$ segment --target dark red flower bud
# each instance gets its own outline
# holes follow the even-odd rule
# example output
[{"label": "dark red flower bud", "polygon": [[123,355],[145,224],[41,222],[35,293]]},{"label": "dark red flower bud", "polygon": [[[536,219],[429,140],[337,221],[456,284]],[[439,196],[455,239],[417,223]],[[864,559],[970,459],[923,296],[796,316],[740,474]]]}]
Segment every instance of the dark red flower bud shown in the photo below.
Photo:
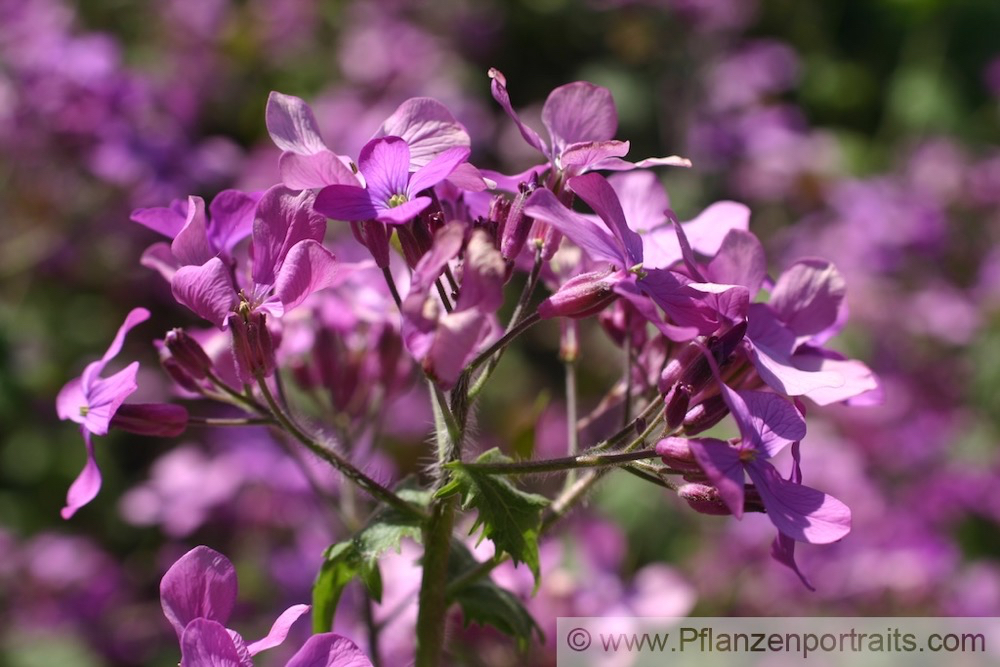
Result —
[{"label": "dark red flower bud", "polygon": [[691,386],[683,383],[676,383],[670,390],[665,398],[666,407],[665,412],[666,421],[668,428],[672,431],[682,424],[688,411],[691,397]]},{"label": "dark red flower bud", "polygon": [[655,447],[657,453],[661,456],[664,463],[675,470],[679,470],[700,471],[701,469],[694,456],[691,450],[687,439],[676,437],[668,437],[659,441]]},{"label": "dark red flower bud", "polygon": [[185,431],[188,423],[188,412],[183,406],[172,404],[122,404],[112,418],[110,423],[111,427],[129,432],[148,436],[171,437],[179,435]]},{"label": "dark red flower bud", "polygon": [[232,346],[238,377],[245,384],[251,384],[259,377],[267,377],[273,374],[276,364],[273,339],[266,323],[266,314],[257,312],[250,312],[245,315],[241,314],[232,314],[228,319],[232,334]]},{"label": "dark red flower bud", "polygon": [[182,329],[174,328],[165,335],[164,346],[179,367],[191,377],[197,380],[205,379],[207,375],[213,368],[213,364],[210,358],[199,343]]},{"label": "dark red flower bud", "polygon": [[612,274],[611,270],[583,273],[569,280],[553,294],[539,305],[538,312],[541,318],[564,317],[581,318],[597,313],[614,300],[617,296],[612,289],[614,283],[607,278]]},{"label": "dark red flower bud", "polygon": [[684,432],[688,435],[694,435],[709,429],[719,423],[730,411],[721,394],[717,394],[701,402],[689,411],[683,420]]},{"label": "dark red flower bud", "polygon": [[500,247],[501,254],[505,261],[513,261],[520,253],[524,247],[533,224],[533,219],[523,214],[523,210],[526,198],[536,189],[537,184],[531,183],[523,183],[510,205],[508,213],[503,226]]},{"label": "dark red flower bud", "polygon": [[190,376],[187,371],[182,368],[175,358],[169,356],[161,357],[161,365],[164,370],[177,385],[190,392],[199,393],[203,390],[199,381]]}]

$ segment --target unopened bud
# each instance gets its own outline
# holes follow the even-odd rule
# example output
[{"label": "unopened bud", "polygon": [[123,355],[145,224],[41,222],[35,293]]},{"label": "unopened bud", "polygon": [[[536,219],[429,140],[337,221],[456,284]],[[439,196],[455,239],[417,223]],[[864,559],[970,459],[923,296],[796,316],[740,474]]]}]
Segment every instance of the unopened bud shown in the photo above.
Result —
[{"label": "unopened bud", "polygon": [[175,358],[169,356],[161,357],[161,366],[171,379],[179,386],[188,391],[195,393],[199,393],[203,390],[199,381],[190,376],[187,371],[182,368]]},{"label": "unopened bud", "polygon": [[668,437],[659,441],[655,447],[657,454],[661,456],[664,463],[675,470],[689,471],[700,471],[701,469],[691,450],[687,439],[676,437]]},{"label": "unopened bud", "polygon": [[122,404],[113,416],[110,423],[111,427],[137,434],[147,436],[170,437],[179,435],[185,431],[188,423],[188,412],[183,406],[171,404]]},{"label": "unopened bud", "polygon": [[511,203],[502,231],[500,249],[502,257],[507,261],[512,261],[519,255],[525,244],[533,224],[533,219],[523,214],[524,202],[536,188],[537,184],[530,184],[522,183],[518,193]]},{"label": "unopened bud", "polygon": [[683,383],[676,383],[670,390],[665,399],[666,406],[665,410],[666,424],[671,431],[675,429],[682,424],[688,411],[691,397],[691,386]]},{"label": "unopened bud", "polygon": [[689,411],[683,420],[684,432],[688,435],[694,435],[709,429],[719,423],[729,412],[729,408],[722,396],[718,394],[703,401]]},{"label": "unopened bud", "polygon": [[541,318],[563,317],[582,318],[598,312],[604,308],[616,298],[612,282],[607,278],[612,274],[611,270],[583,273],[569,280],[553,294],[539,305],[538,312]]},{"label": "unopened bud", "polygon": [[185,371],[190,377],[199,380],[206,378],[208,373],[213,369],[213,363],[200,344],[191,336],[182,329],[174,328],[165,335],[164,346],[179,367]]},{"label": "unopened bud", "polygon": [[235,364],[239,379],[245,384],[251,384],[259,377],[266,377],[273,374],[276,364],[273,339],[266,323],[266,314],[252,311],[245,319],[238,314],[229,316],[229,324],[231,329]]},{"label": "unopened bud", "polygon": [[[682,486],[677,490],[678,496],[683,499],[697,512],[710,515],[731,515],[732,511],[728,508],[715,487],[699,483],[690,483]],[[743,513],[752,512],[762,513],[766,511],[758,491],[751,485],[744,485],[744,502]]]},{"label": "unopened bud", "polygon": [[390,258],[389,251],[389,241],[391,234],[384,223],[374,220],[351,222],[351,230],[357,241],[368,249],[379,268],[384,269],[389,267]]}]

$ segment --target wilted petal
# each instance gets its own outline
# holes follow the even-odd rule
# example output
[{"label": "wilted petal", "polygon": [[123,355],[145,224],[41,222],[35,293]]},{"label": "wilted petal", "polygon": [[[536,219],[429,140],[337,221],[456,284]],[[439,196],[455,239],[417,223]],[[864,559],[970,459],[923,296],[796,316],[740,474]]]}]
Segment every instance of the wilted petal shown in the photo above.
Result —
[{"label": "wilted petal", "polygon": [[816,259],[807,259],[796,262],[779,277],[771,294],[769,304],[788,328],[798,336],[809,336],[820,333],[832,325],[837,319],[839,309],[845,295],[846,283],[834,265],[826,260]]},{"label": "wilted petal", "polygon": [[130,330],[150,317],[150,313],[147,309],[139,307],[130,311],[116,333],[115,337],[107,350],[101,359],[88,365],[81,376],[83,392],[89,395],[91,384],[100,373],[108,362],[120,352],[124,343],[124,338]]},{"label": "wilted petal", "polygon": [[849,508],[834,497],[812,488],[783,479],[772,465],[764,461],[756,460],[747,465],[746,469],[761,497],[767,511],[767,515],[780,532],[795,540],[817,544],[824,544],[836,541],[847,535],[851,528],[851,513]]},{"label": "wilted petal", "polygon": [[492,67],[488,73],[491,80],[491,92],[493,97],[515,123],[526,142],[544,155],[549,156],[548,148],[545,143],[535,131],[523,123],[512,106],[507,89],[506,77],[498,70]]},{"label": "wilted petal", "polygon": [[742,285],[748,288],[750,294],[756,294],[760,287],[766,274],[766,260],[763,248],[756,236],[747,231],[732,229],[725,237],[717,254],[709,263],[706,269],[707,277],[713,282],[718,283]]},{"label": "wilted petal", "polygon": [[237,295],[231,279],[229,271],[220,258],[214,258],[202,266],[186,266],[179,269],[171,282],[172,294],[177,301],[222,330],[226,318],[236,305]]},{"label": "wilted petal", "polygon": [[503,304],[503,288],[506,266],[502,257],[485,232],[475,230],[466,248],[461,285],[461,290],[456,306],[456,310],[466,310],[474,307],[481,313],[493,313]]},{"label": "wilted petal", "polygon": [[447,178],[459,165],[467,160],[470,154],[470,149],[463,147],[454,147],[444,151],[411,176],[406,192],[410,197],[426,189],[434,186]]},{"label": "wilted petal", "polygon": [[191,196],[189,200],[187,217],[184,225],[171,244],[171,251],[181,265],[199,265],[203,264],[216,255],[217,251],[210,243],[208,237],[208,222],[206,214],[204,201],[201,197]]},{"label": "wilted petal", "polygon": [[558,155],[571,143],[612,140],[617,129],[618,119],[613,97],[608,89],[588,82],[580,81],[560,86],[552,91],[545,102],[542,112],[542,121],[548,130],[553,144],[553,154]]},{"label": "wilted petal", "polygon": [[283,612],[273,624],[267,636],[247,646],[248,651],[251,656],[255,655],[260,652],[277,646],[284,642],[292,626],[297,619],[309,611],[310,605],[301,604],[292,606]]},{"label": "wilted petal", "polygon": [[308,191],[296,191],[283,186],[273,186],[262,197],[257,206],[252,235],[253,251],[253,281],[260,285],[274,284],[275,275],[291,248],[301,241],[309,239],[321,241],[326,231],[326,219],[313,209],[315,195]]},{"label": "wilted petal", "polygon": [[415,171],[424,166],[441,153],[450,148],[457,147],[469,147],[471,143],[470,137],[463,126],[457,122],[447,107],[436,100],[426,97],[417,97],[403,102],[391,116],[380,127],[375,136],[399,136],[408,144],[410,151],[410,171]]},{"label": "wilted petal", "polygon": [[309,638],[298,652],[291,659],[285,667],[372,667],[372,663],[354,643],[345,637],[332,633],[316,634]]},{"label": "wilted petal", "polygon": [[246,667],[245,662],[241,660],[236,647],[226,628],[218,622],[199,618],[190,623],[180,636],[181,652],[182,658],[179,667]]},{"label": "wilted petal", "polygon": [[689,439],[689,447],[711,484],[718,489],[721,498],[736,518],[742,518],[744,506],[744,472],[739,450],[720,440],[709,438]]},{"label": "wilted petal", "polygon": [[358,184],[358,178],[350,168],[344,164],[340,157],[331,151],[325,149],[317,153],[305,155],[291,152],[283,153],[279,160],[279,170],[282,182],[287,186],[293,189],[302,189],[317,188],[335,184],[346,185],[354,185]]},{"label": "wilted petal", "polygon": [[606,160],[592,166],[593,169],[603,170],[624,171],[638,169],[645,169],[650,167],[667,166],[689,168],[693,165],[690,159],[675,155],[671,156],[647,158],[634,163],[619,159],[613,158]]},{"label": "wilted petal", "polygon": [[595,261],[605,261],[625,269],[630,268],[629,258],[625,255],[624,250],[611,234],[601,229],[591,221],[565,207],[549,189],[540,189],[532,193],[526,201],[524,210],[525,214],[550,225],[561,232],[579,246]]},{"label": "wilted petal", "polygon": [[641,237],[629,227],[616,193],[604,177],[595,173],[570,178],[568,187],[583,199],[602,219],[624,250],[623,258],[627,263],[623,268],[627,269],[643,262],[643,247]]},{"label": "wilted petal", "polygon": [[99,492],[101,485],[101,474],[94,453],[90,432],[84,426],[81,430],[86,450],[86,461],[84,467],[67,492],[66,505],[61,511],[62,518],[67,520],[71,518],[79,508],[90,502]]},{"label": "wilted petal", "polygon": [[[235,569],[229,559],[220,553],[205,546],[198,546],[188,552],[172,565],[162,578],[160,585],[161,606],[167,619],[181,638],[184,634],[186,627],[196,619],[205,619],[223,624],[229,620],[236,602],[238,585]],[[227,640],[232,644],[227,633]]]},{"label": "wilted petal", "polygon": [[450,313],[440,318],[431,347],[423,361],[423,365],[428,374],[436,379],[443,389],[448,389],[452,387],[466,364],[474,359],[478,351],[492,331],[491,320],[476,309]]},{"label": "wilted petal", "polygon": [[307,155],[317,153],[327,148],[321,137],[315,117],[310,107],[300,98],[271,91],[268,99],[265,117],[267,130],[275,145],[282,150]]}]

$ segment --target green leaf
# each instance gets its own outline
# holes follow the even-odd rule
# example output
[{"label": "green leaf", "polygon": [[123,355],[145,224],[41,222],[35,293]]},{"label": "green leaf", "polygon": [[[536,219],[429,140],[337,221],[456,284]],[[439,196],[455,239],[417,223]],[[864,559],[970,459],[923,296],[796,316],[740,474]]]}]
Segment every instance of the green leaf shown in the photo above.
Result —
[{"label": "green leaf", "polygon": [[[534,574],[536,589],[540,581],[538,539],[541,523],[541,512],[548,504],[548,499],[540,495],[521,491],[503,476],[486,474],[473,467],[457,462],[446,465],[451,471],[451,481],[437,492],[437,498],[460,493],[463,503],[463,509],[476,509],[479,515],[469,534],[482,527],[481,538],[487,538],[494,542],[497,551],[509,553],[515,564],[525,562]],[[492,449],[481,455],[475,463],[495,463],[512,461],[497,449]]]},{"label": "green leaf", "polygon": [[[521,651],[528,649],[534,632],[540,642],[544,642],[544,632],[518,598],[510,592],[498,586],[490,577],[486,576],[463,587],[456,592],[453,601],[458,603],[463,613],[464,623],[466,627],[473,622],[483,625],[491,625],[516,640]],[[449,581],[480,565],[466,546],[459,542],[452,541],[448,565]]]},{"label": "green leaf", "polygon": [[[349,540],[332,545],[324,554],[324,560],[313,586],[313,633],[328,632],[332,626],[337,606],[345,587],[356,577],[361,580],[373,600],[380,603],[382,594],[382,581],[377,560],[385,552],[391,549],[399,553],[401,540],[408,537],[420,542],[422,529],[419,519],[390,507],[377,513],[370,522]],[[402,499],[421,506],[426,506],[429,500],[429,493],[403,489],[397,493]]]}]

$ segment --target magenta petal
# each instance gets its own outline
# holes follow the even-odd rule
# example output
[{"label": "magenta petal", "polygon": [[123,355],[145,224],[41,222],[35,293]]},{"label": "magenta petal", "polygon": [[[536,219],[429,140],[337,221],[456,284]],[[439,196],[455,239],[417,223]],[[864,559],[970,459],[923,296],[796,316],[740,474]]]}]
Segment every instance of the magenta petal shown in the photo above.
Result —
[{"label": "magenta petal", "polygon": [[375,218],[375,219],[387,224],[393,224],[400,225],[410,221],[429,206],[432,202],[430,197],[423,196],[417,197],[398,206],[390,208],[381,208]]},{"label": "magenta petal", "polygon": [[204,201],[201,197],[189,196],[188,214],[184,226],[176,236],[171,244],[171,251],[181,265],[199,265],[203,264],[216,255],[217,251],[210,243],[208,237],[208,222],[206,214]]},{"label": "magenta petal", "polygon": [[806,433],[806,424],[804,418],[791,402],[774,393],[755,391],[739,391],[735,393],[747,411],[732,411],[738,421],[746,420],[741,424],[741,433],[745,428],[744,441],[749,442],[772,458],[786,446],[805,437]]},{"label": "magenta petal", "polygon": [[320,134],[314,114],[308,105],[300,98],[271,91],[267,103],[265,121],[268,132],[276,146],[282,150],[307,155],[317,153],[326,148]]},{"label": "magenta petal", "polygon": [[609,140],[611,141],[592,141],[576,143],[566,146],[558,158],[559,166],[573,173],[584,173],[594,168],[610,158],[619,158],[627,154],[630,147],[629,141]]},{"label": "magenta petal", "polygon": [[705,334],[714,333],[721,325],[720,315],[709,301],[715,301],[716,295],[700,291],[684,281],[677,273],[662,269],[651,269],[645,272],[645,276],[637,282],[638,287],[663,309],[675,324],[685,328],[692,327]]},{"label": "magenta petal", "polygon": [[628,265],[621,267],[627,269],[643,262],[643,246],[641,237],[634,231],[630,229],[615,191],[604,177],[595,173],[570,178],[568,185],[577,194],[600,216],[624,250],[624,256]]},{"label": "magenta petal", "polygon": [[133,211],[130,216],[131,220],[139,223],[152,230],[172,239],[178,234],[185,223],[187,216],[187,201],[175,200],[170,207],[139,208]]},{"label": "magenta petal", "polygon": [[747,338],[750,343],[751,359],[762,379],[775,390],[790,396],[807,395],[816,390],[827,388],[839,388],[844,386],[845,378],[837,372],[823,371],[821,362],[816,363],[814,370],[803,370],[792,358],[795,342],[795,335],[782,325],[766,304],[752,304],[749,309]]},{"label": "magenta petal", "polygon": [[326,230],[326,219],[313,209],[315,197],[310,191],[296,191],[283,186],[274,186],[265,192],[257,206],[252,235],[253,251],[253,281],[259,285],[272,285],[275,280],[275,275],[291,248],[300,241],[308,239],[322,241]]},{"label": "magenta petal", "polygon": [[398,136],[408,144],[410,151],[410,170],[415,171],[427,164],[436,156],[451,147],[470,147],[471,140],[464,127],[459,123],[445,106],[436,100],[426,97],[418,97],[404,101],[378,130],[377,136]]},{"label": "magenta petal", "polygon": [[458,166],[466,161],[471,153],[467,147],[455,147],[447,149],[411,176],[406,192],[411,196],[436,185],[447,178]]},{"label": "magenta petal", "polygon": [[139,307],[130,311],[116,333],[115,337],[107,350],[101,359],[88,365],[82,375],[82,388],[84,393],[89,393],[91,384],[100,373],[108,362],[120,352],[124,343],[124,339],[128,332],[139,324],[149,319],[150,313],[147,309]]},{"label": "magenta petal", "polygon": [[647,232],[668,222],[664,211],[670,207],[669,197],[656,175],[647,171],[634,171],[610,176],[607,180],[616,193],[624,215],[630,227],[638,232]]},{"label": "magenta petal", "polygon": [[772,558],[778,562],[790,568],[799,578],[805,587],[812,591],[816,590],[809,580],[800,569],[797,564],[794,557],[795,541],[791,538],[779,532],[772,544],[771,553]]},{"label": "magenta petal", "polygon": [[824,544],[840,540],[849,533],[851,528],[851,510],[834,497],[812,488],[783,479],[771,464],[758,460],[747,465],[746,469],[761,497],[770,519],[780,532],[795,540],[817,544]]},{"label": "magenta petal", "polygon": [[811,350],[803,352],[801,349],[789,358],[796,368],[811,368],[821,372],[830,372],[838,374],[844,381],[840,387],[821,387],[810,390],[806,395],[818,405],[828,405],[833,403],[847,401],[852,405],[877,405],[882,403],[884,398],[880,392],[881,386],[878,378],[867,365],[860,361],[832,358]]},{"label": "magenta petal", "polygon": [[183,635],[186,626],[196,619],[206,619],[224,624],[229,620],[236,602],[238,585],[235,568],[225,556],[205,546],[198,546],[188,552],[174,563],[161,579],[160,588],[161,605],[165,615],[179,636]]},{"label": "magenta petal", "polygon": [[126,398],[138,389],[136,378],[139,366],[138,362],[134,362],[108,378],[98,378],[93,382],[87,395],[88,411],[82,423],[89,431],[97,435],[106,435],[112,418]]},{"label": "magenta petal", "polygon": [[292,626],[296,620],[309,611],[310,605],[301,604],[292,606],[283,612],[273,624],[267,636],[247,646],[248,651],[251,656],[255,655],[260,652],[277,646],[284,642]]},{"label": "magenta petal", "polygon": [[542,121],[548,130],[552,141],[554,154],[559,155],[567,145],[580,142],[603,141],[613,139],[618,123],[617,113],[612,95],[608,89],[588,82],[579,81],[561,86],[552,91],[545,102],[542,112]]},{"label": "magenta petal", "polygon": [[85,428],[81,428],[86,450],[86,461],[84,467],[67,492],[66,505],[61,511],[62,518],[66,520],[70,519],[78,509],[91,501],[99,492],[101,485],[101,474],[95,456],[90,432]]},{"label": "magenta petal", "polygon": [[491,92],[493,97],[515,123],[526,142],[544,155],[549,156],[549,150],[545,143],[535,131],[523,123],[512,106],[508,92],[506,78],[498,69],[491,68],[488,73],[491,80]]},{"label": "magenta petal", "polygon": [[722,201],[711,204],[695,218],[683,224],[683,228],[686,236],[693,249],[702,255],[712,257],[719,251],[725,238],[731,230],[736,229],[744,231],[748,230],[750,213],[749,208],[743,204],[730,201]]},{"label": "magenta petal", "polygon": [[816,259],[807,259],[796,262],[779,277],[771,293],[769,304],[789,329],[798,336],[808,336],[822,332],[837,320],[838,312],[845,295],[846,283],[834,265],[826,260]]},{"label": "magenta petal", "polygon": [[305,155],[286,151],[279,159],[279,169],[282,182],[287,186],[293,189],[302,189],[317,188],[335,184],[346,185],[354,185],[358,184],[358,178],[350,168],[332,151],[325,149],[317,153]]},{"label": "magenta petal", "polygon": [[180,639],[182,660],[179,667],[244,667],[245,663],[240,657],[233,639],[225,627],[216,621],[199,618],[192,621],[182,632]]},{"label": "magenta petal", "polygon": [[68,419],[77,423],[83,423],[84,418],[81,414],[81,408],[86,407],[88,403],[87,399],[83,391],[81,378],[77,377],[69,381],[59,392],[56,399],[56,408],[57,414],[62,421]]},{"label": "magenta petal", "polygon": [[744,473],[739,450],[720,440],[709,438],[697,438],[687,440],[692,453],[709,480],[719,490],[719,495],[736,518],[741,518],[743,514],[744,496]]},{"label": "magenta petal", "polygon": [[359,169],[365,178],[370,199],[379,206],[388,206],[389,200],[395,195],[404,195],[408,192],[410,152],[406,142],[400,138],[391,136],[372,140],[362,149],[359,158]]},{"label": "magenta petal", "polygon": [[469,241],[465,254],[461,290],[455,309],[461,311],[475,307],[480,313],[493,313],[503,304],[503,288],[506,269],[505,263],[500,253],[494,246],[485,232],[475,231]]},{"label": "magenta petal", "polygon": [[275,294],[284,306],[282,311],[286,313],[300,304],[315,291],[339,285],[351,275],[351,271],[341,272],[334,254],[317,241],[307,240],[296,244],[289,253],[277,275],[275,285]]},{"label": "magenta petal", "polygon": [[316,634],[309,638],[298,652],[291,659],[285,667],[372,667],[372,663],[364,653],[350,640],[342,636],[332,633]]},{"label": "magenta petal", "polygon": [[172,294],[179,303],[186,306],[196,314],[222,329],[226,318],[236,305],[238,298],[229,271],[220,258],[214,258],[202,266],[184,266],[177,271],[171,283]]},{"label": "magenta petal", "polygon": [[710,262],[706,270],[707,277],[713,282],[717,283],[741,285],[747,287],[753,296],[757,293],[766,274],[766,260],[763,248],[759,240],[750,232],[734,229],[727,234],[717,254]]},{"label": "magenta petal", "polygon": [[159,272],[162,277],[169,282],[173,277],[180,265],[173,254],[168,243],[162,242],[158,242],[148,247],[143,253],[140,258],[140,264],[145,267]]},{"label": "magenta petal", "polygon": [[624,254],[624,250],[611,234],[601,229],[591,221],[565,207],[549,189],[537,189],[525,202],[525,214],[548,224],[557,229],[579,246],[595,261],[605,261],[625,269],[630,268],[629,258]]},{"label": "magenta petal", "polygon": [[627,281],[620,281],[613,286],[614,291],[629,301],[647,321],[651,323],[664,335],[671,340],[678,342],[688,341],[699,335],[698,327],[684,327],[664,322],[651,299],[633,282]]},{"label": "magenta petal", "polygon": [[346,185],[331,185],[324,188],[318,193],[314,205],[315,210],[327,217],[335,220],[350,221],[362,221],[376,218],[381,210],[375,206],[368,191],[358,186]]},{"label": "magenta petal", "polygon": [[491,190],[496,188],[496,182],[487,179],[484,175],[483,172],[468,162],[463,162],[456,167],[446,179],[447,182],[460,189],[470,192],[482,192],[486,190]]},{"label": "magenta petal", "polygon": [[230,252],[236,244],[251,234],[256,207],[260,195],[255,196],[236,190],[223,190],[214,198],[209,206],[210,219],[208,232],[209,238],[216,251]]},{"label": "magenta petal", "polygon": [[465,365],[474,359],[485,338],[491,333],[492,329],[489,319],[476,309],[459,312],[454,312],[441,317],[438,323],[433,342],[423,361],[423,366],[430,376],[436,379],[442,388],[451,389]]}]

